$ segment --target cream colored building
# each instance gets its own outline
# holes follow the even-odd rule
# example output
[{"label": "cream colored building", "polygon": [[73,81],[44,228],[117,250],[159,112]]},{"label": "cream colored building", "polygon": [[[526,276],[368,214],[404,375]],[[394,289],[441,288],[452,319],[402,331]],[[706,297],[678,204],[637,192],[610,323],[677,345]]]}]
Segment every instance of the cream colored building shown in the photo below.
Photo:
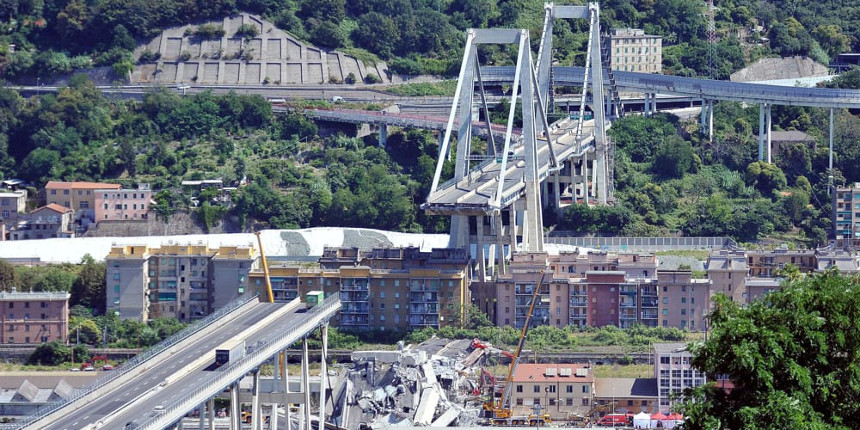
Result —
[{"label": "cream colored building", "polygon": [[662,37],[654,35],[646,35],[642,29],[622,28],[624,29],[612,29],[609,36],[604,39],[607,45],[610,59],[610,66],[612,70],[646,73],[662,73]]},{"label": "cream colored building", "polygon": [[563,421],[573,414],[585,415],[591,408],[595,382],[593,371],[589,364],[536,364],[522,363],[517,366],[516,371],[512,377],[510,408],[515,416],[526,416],[533,413],[536,405],[541,405],[540,414],[549,414],[554,421]]},{"label": "cream colored building", "polygon": [[141,321],[159,317],[173,317],[185,322],[199,319],[240,296],[254,293],[249,290],[249,273],[257,264],[257,250],[252,246],[225,246],[210,249],[207,245],[169,244],[159,248],[132,245],[114,246],[106,258],[106,287],[107,309],[124,319],[133,319]]}]

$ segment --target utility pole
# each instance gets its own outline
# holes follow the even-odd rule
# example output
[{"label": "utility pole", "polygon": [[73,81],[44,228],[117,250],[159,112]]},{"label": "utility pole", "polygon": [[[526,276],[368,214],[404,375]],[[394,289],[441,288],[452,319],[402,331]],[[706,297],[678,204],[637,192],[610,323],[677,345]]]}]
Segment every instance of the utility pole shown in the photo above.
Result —
[{"label": "utility pole", "polygon": [[712,79],[716,78],[715,64],[714,64],[716,52],[715,54],[717,39],[715,25],[715,8],[713,0],[708,0],[706,15],[708,19],[707,37],[708,43],[708,76]]}]

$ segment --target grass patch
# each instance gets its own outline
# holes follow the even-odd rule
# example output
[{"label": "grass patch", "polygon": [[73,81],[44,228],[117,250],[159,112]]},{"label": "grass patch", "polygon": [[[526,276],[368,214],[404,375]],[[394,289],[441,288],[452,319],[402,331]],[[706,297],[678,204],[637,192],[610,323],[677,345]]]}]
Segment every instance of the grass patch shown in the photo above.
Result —
[{"label": "grass patch", "polygon": [[411,83],[390,86],[386,88],[386,92],[403,96],[453,96],[455,92],[457,80],[443,80],[445,81],[435,82]]},{"label": "grass patch", "polygon": [[654,374],[654,366],[649,364],[629,365],[619,365],[598,365],[594,366],[594,376],[598,378],[653,378]]},{"label": "grass patch", "polygon": [[707,260],[709,255],[709,251],[703,250],[669,250],[665,251],[657,251],[657,255],[685,257],[692,257],[702,261]]},{"label": "grass patch", "polygon": [[346,47],[338,50],[349,56],[353,57],[367,65],[371,65],[373,66],[382,61],[376,55],[366,50],[360,48],[350,47]]}]

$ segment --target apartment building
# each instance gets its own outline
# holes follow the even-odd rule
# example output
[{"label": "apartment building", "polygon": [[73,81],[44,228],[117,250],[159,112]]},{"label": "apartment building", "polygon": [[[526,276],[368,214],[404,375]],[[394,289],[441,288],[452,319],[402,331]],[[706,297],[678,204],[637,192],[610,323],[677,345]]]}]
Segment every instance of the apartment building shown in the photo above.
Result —
[{"label": "apartment building", "polygon": [[71,182],[49,181],[45,187],[46,204],[57,204],[74,210],[76,220],[83,218],[91,220],[95,220],[95,214],[97,190],[118,190],[122,187],[118,184],[87,182]]},{"label": "apartment building", "polygon": [[68,339],[69,293],[37,292],[17,292],[13,288],[13,292],[0,292],[0,344],[36,344],[58,340],[65,343]]},{"label": "apartment building", "polygon": [[622,28],[613,28],[608,37],[603,38],[606,45],[606,52],[609,57],[611,70],[647,73],[662,73],[662,38],[658,36],[645,34],[642,29]]},{"label": "apartment building", "polygon": [[150,206],[152,202],[152,191],[148,184],[140,184],[137,190],[115,189],[105,189],[95,190],[95,210],[94,214],[96,222],[106,221],[139,220],[147,219]]},{"label": "apartment building", "polygon": [[132,245],[114,246],[106,258],[107,309],[114,312],[123,319],[146,321],[152,318],[171,317],[184,321],[190,321],[202,318],[216,309],[245,294],[249,294],[249,273],[257,265],[257,252],[253,246],[225,246],[210,249],[208,245],[178,244],[170,243],[159,248]]},{"label": "apartment building", "polygon": [[27,191],[22,189],[18,190],[0,190],[0,223],[5,224],[7,229],[17,224],[19,214],[23,214],[26,210]]},{"label": "apartment building", "polygon": [[837,187],[833,193],[833,236],[836,246],[840,248],[849,247],[857,247],[860,243],[860,209],[860,181],[850,186],[844,187]]},{"label": "apartment building", "polygon": [[712,294],[721,293],[725,294],[737,303],[746,303],[746,279],[749,271],[745,252],[741,250],[719,250],[710,254],[706,267],[708,279],[712,282],[711,289]]},{"label": "apartment building", "polygon": [[685,343],[655,343],[654,348],[654,370],[657,381],[659,410],[663,412],[670,411],[675,401],[676,395],[680,395],[684,389],[704,385],[706,381],[706,375],[691,366],[692,354],[688,351]]},{"label": "apartment building", "polygon": [[[424,253],[417,247],[381,248],[364,251],[354,248],[326,248],[317,265],[309,267],[294,263],[270,264],[270,278],[275,301],[288,301],[314,290],[322,290],[326,296],[338,294],[342,304],[340,314],[333,322],[340,327],[358,329],[381,328],[387,330],[418,329],[425,327],[441,327],[452,323],[462,308],[470,302],[469,290],[471,261],[465,251],[460,249],[435,249]],[[265,289],[265,279],[261,270],[254,270],[249,275],[252,289]]]},{"label": "apartment building", "polygon": [[749,271],[748,276],[753,277],[770,278],[777,277],[780,270],[788,264],[794,265],[803,273],[810,273],[816,270],[817,266],[816,261],[816,252],[813,250],[803,250],[775,249],[773,250],[753,250],[745,251],[747,259],[747,264]]},{"label": "apartment building", "polygon": [[533,414],[536,406],[540,406],[540,414],[548,413],[553,420],[560,421],[567,420],[570,414],[585,415],[591,407],[595,383],[593,372],[589,364],[536,364],[522,363],[517,366],[515,373],[512,375],[511,398],[510,408],[515,416]]},{"label": "apartment building", "polygon": [[677,270],[675,271],[659,271],[657,275],[657,286],[659,298],[658,303],[659,316],[662,327],[673,327],[695,331],[702,331],[706,329],[707,321],[706,317],[710,309],[710,281],[706,279],[693,279],[690,270]]},{"label": "apartment building", "polygon": [[73,229],[73,217],[74,211],[66,207],[52,203],[34,210],[27,214],[19,215],[17,224],[9,230],[9,240],[21,240],[54,238],[67,238],[74,237],[75,233]]}]

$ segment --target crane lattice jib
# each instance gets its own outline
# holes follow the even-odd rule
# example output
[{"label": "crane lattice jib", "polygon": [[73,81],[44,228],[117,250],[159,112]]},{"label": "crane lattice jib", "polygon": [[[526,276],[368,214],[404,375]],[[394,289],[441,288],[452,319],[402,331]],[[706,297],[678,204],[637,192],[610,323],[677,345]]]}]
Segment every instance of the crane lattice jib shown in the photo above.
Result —
[{"label": "crane lattice jib", "polygon": [[499,409],[509,409],[508,403],[510,402],[510,389],[513,382],[512,377],[515,372],[522,349],[529,329],[534,307],[538,297],[539,292],[544,284],[547,271],[543,270],[541,273],[541,277],[532,295],[531,301],[516,349],[515,349],[505,382],[505,386],[499,406]]}]

